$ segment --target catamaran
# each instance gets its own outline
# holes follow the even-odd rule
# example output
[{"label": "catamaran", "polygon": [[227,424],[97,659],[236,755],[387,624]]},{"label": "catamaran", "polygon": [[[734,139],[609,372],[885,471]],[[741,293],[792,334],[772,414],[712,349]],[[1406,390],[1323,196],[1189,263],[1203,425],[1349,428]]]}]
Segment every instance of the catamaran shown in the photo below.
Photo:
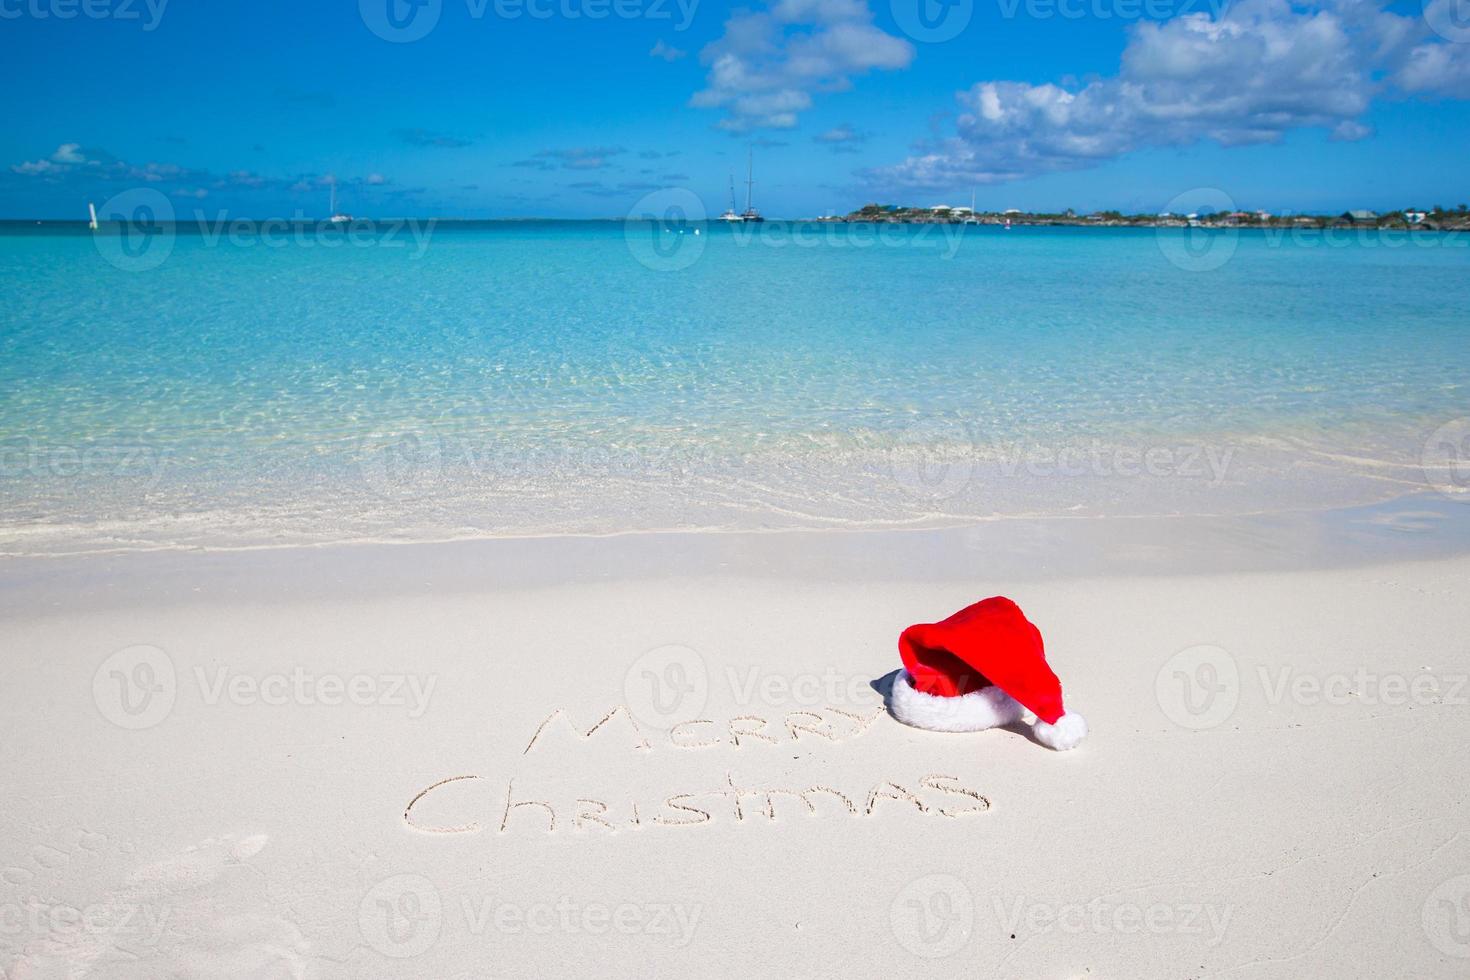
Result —
[{"label": "catamaran", "polygon": [[740,219],[746,222],[761,222],[765,220],[753,206],[752,202],[753,174],[753,150],[750,150],[748,160],[747,195],[747,205],[745,211],[741,214]]},{"label": "catamaran", "polygon": [[330,182],[330,216],[328,220],[330,224],[336,225],[347,224],[353,222],[353,217],[348,214],[337,212],[335,191],[337,182],[334,175]]},{"label": "catamaran", "polygon": [[719,220],[726,222],[738,223],[744,220],[735,210],[735,195],[732,172],[729,179],[730,207],[721,215]]}]

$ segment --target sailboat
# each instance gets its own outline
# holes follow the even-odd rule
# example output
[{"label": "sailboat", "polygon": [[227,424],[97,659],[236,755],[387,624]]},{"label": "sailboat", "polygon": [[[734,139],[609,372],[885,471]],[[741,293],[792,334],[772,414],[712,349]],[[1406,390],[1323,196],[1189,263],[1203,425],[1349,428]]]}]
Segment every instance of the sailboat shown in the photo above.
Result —
[{"label": "sailboat", "polygon": [[753,174],[753,150],[750,150],[748,160],[747,195],[747,205],[745,210],[740,216],[742,221],[749,222],[761,222],[765,220],[753,206],[752,202]]},{"label": "sailboat", "polygon": [[963,221],[962,224],[975,224],[977,225],[981,223],[975,212],[976,196],[975,191],[972,187],[972,200],[969,213]]},{"label": "sailboat", "polygon": [[744,220],[735,210],[735,194],[733,180],[733,173],[731,173],[729,179],[730,207],[721,215],[719,220],[726,222],[737,223]]},{"label": "sailboat", "polygon": [[89,211],[90,217],[89,226],[90,230],[95,231],[99,230],[99,225],[95,205],[89,201]]},{"label": "sailboat", "polygon": [[351,215],[338,212],[335,193],[337,181],[334,175],[330,182],[330,216],[328,220],[330,224],[337,225],[341,225],[350,223],[354,220]]}]

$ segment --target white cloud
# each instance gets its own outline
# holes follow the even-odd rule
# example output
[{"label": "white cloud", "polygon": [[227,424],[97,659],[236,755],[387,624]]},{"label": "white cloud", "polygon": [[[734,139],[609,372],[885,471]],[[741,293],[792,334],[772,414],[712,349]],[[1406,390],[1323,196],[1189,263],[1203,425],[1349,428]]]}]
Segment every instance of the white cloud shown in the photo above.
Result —
[{"label": "white cloud", "polygon": [[[150,162],[140,165],[129,163],[102,149],[86,148],[76,143],[64,143],[48,158],[11,165],[10,171],[17,175],[50,183],[67,183],[90,187],[100,184],[123,185],[158,185],[176,196],[202,198],[209,194],[210,190],[312,192],[337,180],[333,175],[306,175],[290,178],[263,176],[248,170],[235,170],[220,174],[167,162]],[[340,181],[339,186],[386,186],[392,183],[388,177],[375,173],[364,177]]]},{"label": "white cloud", "polygon": [[29,176],[49,174],[60,169],[49,160],[38,160],[36,161],[26,161],[12,166],[12,170],[16,173]]},{"label": "white cloud", "polygon": [[1274,142],[1293,129],[1321,128],[1339,141],[1367,138],[1372,130],[1359,119],[1385,87],[1386,73],[1402,91],[1450,93],[1470,82],[1463,51],[1448,51],[1445,44],[1423,40],[1429,31],[1423,20],[1397,16],[1366,0],[1341,0],[1328,6],[1304,7],[1281,0],[1246,0],[1217,16],[1189,14],[1164,22],[1143,22],[1132,27],[1117,75],[1071,86],[1005,81],[983,81],[956,95],[961,111],[952,137],[925,146],[900,164],[866,174],[875,184],[938,188],[1000,182],[1033,175],[1089,167],[1144,147],[1183,146],[1205,139],[1227,146]]},{"label": "white cloud", "polygon": [[63,164],[79,164],[87,162],[85,157],[80,153],[80,144],[74,143],[65,143],[60,146],[51,157],[52,162]]},{"label": "white cloud", "polygon": [[70,142],[61,144],[48,158],[24,162],[12,166],[11,170],[18,174],[33,176],[43,175],[52,176],[60,176],[80,167],[86,166],[97,167],[102,165],[99,160],[89,158],[89,151],[84,151],[79,143]]},{"label": "white cloud", "polygon": [[650,57],[659,58],[669,63],[687,57],[687,52],[683,50],[667,44],[662,39],[658,39],[649,52]]},{"label": "white cloud", "polygon": [[842,124],[823,132],[813,138],[818,142],[830,144],[836,144],[856,142],[864,142],[867,138],[867,134],[857,131],[849,124]]},{"label": "white cloud", "polygon": [[1416,46],[1410,50],[1399,70],[1392,76],[1394,83],[1407,92],[1428,95],[1438,95],[1456,98],[1470,98],[1470,43],[1436,43]]},{"label": "white cloud", "polygon": [[702,50],[700,57],[708,69],[706,87],[691,97],[691,106],[726,110],[720,127],[738,132],[761,128],[793,128],[800,114],[812,105],[812,93],[849,89],[852,77],[873,70],[905,69],[914,57],[913,45],[876,27],[865,0],[779,0],[767,10],[735,12],[724,25],[724,34]]},{"label": "white cloud", "polygon": [[595,146],[543,150],[526,159],[514,162],[512,166],[544,170],[552,170],[559,166],[564,169],[577,170],[590,170],[603,169],[611,164],[610,158],[625,153],[624,148],[616,146],[609,147]]}]

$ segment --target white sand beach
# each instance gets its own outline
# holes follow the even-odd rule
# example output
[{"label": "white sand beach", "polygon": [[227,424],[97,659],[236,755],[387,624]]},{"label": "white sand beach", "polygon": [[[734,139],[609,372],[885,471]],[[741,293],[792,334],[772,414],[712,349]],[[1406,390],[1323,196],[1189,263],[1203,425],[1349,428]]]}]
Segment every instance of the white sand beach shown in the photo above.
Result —
[{"label": "white sand beach", "polygon": [[[1470,558],[1210,572],[1011,574],[998,554],[923,563],[884,536],[708,536],[646,542],[631,538],[132,556],[8,565],[3,634],[27,672],[4,686],[3,969],[12,980],[55,977],[1006,976],[1080,978],[1463,976],[1470,959],[1470,853],[1463,769],[1470,719]],[[896,668],[898,631],[1000,592],[1012,596],[1041,628],[1071,708],[1089,719],[1091,738],[1067,754],[1037,745],[1024,726],[961,736],[915,731],[892,720],[872,685]]]}]

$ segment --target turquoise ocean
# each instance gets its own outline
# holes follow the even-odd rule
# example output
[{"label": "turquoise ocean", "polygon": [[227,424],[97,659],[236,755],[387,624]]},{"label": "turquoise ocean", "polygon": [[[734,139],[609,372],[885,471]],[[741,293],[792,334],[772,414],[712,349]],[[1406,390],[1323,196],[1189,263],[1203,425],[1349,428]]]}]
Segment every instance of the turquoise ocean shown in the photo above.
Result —
[{"label": "turquoise ocean", "polygon": [[736,227],[687,222],[381,223],[336,231],[309,226],[162,226],[145,233],[9,223],[0,232],[0,552],[8,555],[652,530],[925,527],[1029,515],[1241,514],[1353,505],[1418,491],[1464,489],[1457,447],[1470,406],[1470,236],[1441,234],[790,224]]}]

